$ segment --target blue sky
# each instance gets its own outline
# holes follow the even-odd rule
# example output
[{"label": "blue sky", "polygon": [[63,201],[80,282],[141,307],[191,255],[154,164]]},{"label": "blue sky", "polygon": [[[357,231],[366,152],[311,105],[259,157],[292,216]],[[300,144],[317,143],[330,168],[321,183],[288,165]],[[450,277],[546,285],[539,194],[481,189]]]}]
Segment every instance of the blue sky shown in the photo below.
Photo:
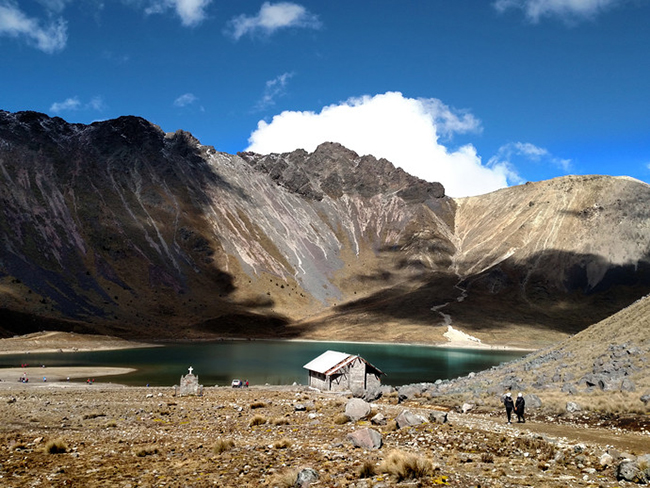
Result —
[{"label": "blue sky", "polygon": [[312,150],[325,139],[340,142],[361,154],[383,157],[424,179],[442,182],[451,196],[479,194],[509,185],[569,174],[627,175],[650,182],[650,0],[505,0],[321,1],[280,2],[201,0],[0,0],[0,110],[35,110],[73,122],[89,123],[125,115],[140,115],[168,131],[183,129],[220,151],[284,152],[300,147]]}]

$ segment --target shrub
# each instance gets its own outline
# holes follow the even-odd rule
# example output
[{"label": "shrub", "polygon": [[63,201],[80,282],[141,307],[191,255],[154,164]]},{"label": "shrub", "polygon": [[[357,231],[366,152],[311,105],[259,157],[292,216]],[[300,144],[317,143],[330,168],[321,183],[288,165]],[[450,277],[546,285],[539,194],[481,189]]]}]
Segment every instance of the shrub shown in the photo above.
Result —
[{"label": "shrub", "polygon": [[254,415],[256,416],[252,417],[249,423],[249,427],[250,425],[251,427],[265,424],[267,420],[264,416],[260,415]]},{"label": "shrub", "polygon": [[261,401],[256,401],[258,402],[252,402],[254,403],[250,404],[250,409],[255,409],[268,407],[266,403]]},{"label": "shrub", "polygon": [[232,439],[225,439],[219,438],[216,442],[211,451],[216,455],[220,454],[231,449],[236,445]]},{"label": "shrub", "polygon": [[409,479],[419,479],[427,476],[431,476],[434,472],[434,467],[430,460],[414,454],[401,451],[392,451],[380,466],[380,470],[385,473],[396,477],[398,482]]},{"label": "shrub", "polygon": [[44,448],[46,453],[53,454],[63,453],[67,452],[68,448],[67,444],[61,439],[54,439],[56,440],[51,440],[46,444]]},{"label": "shrub", "polygon": [[283,425],[287,425],[290,423],[288,419],[283,417],[275,417],[277,418],[273,418],[270,422],[271,424],[276,426]]}]

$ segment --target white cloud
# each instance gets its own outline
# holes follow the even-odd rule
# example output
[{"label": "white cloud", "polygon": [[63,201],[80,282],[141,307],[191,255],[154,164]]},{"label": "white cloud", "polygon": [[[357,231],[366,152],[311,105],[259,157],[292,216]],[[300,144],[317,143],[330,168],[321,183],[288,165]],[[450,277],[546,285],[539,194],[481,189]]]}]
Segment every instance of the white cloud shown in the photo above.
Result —
[{"label": "white cloud", "polygon": [[556,16],[566,20],[590,18],[610,8],[623,3],[628,0],[496,0],[493,4],[497,11],[502,12],[514,8],[522,10],[527,18],[532,22],[537,23],[542,17],[551,17]]},{"label": "white cloud", "polygon": [[509,182],[518,182],[519,178],[506,162],[495,161],[488,165],[483,165],[473,145],[466,145],[452,151],[438,140],[440,133],[450,137],[455,133],[480,131],[480,121],[467,112],[458,112],[436,99],[408,99],[398,92],[388,92],[383,94],[353,98],[339,104],[324,107],[319,113],[311,112],[286,111],[274,116],[271,122],[260,121],[257,128],[250,136],[248,150],[264,154],[289,152],[301,148],[311,152],[320,144],[327,141],[338,142],[362,155],[371,154],[378,158],[385,158],[411,174],[432,182],[437,181],[443,184],[448,195],[458,197],[485,193],[507,186]]},{"label": "white cloud", "polygon": [[186,93],[176,98],[173,104],[174,106],[179,107],[184,107],[192,104],[196,102],[198,99],[194,94],[190,93]]},{"label": "white cloud", "polygon": [[226,32],[236,40],[247,34],[254,35],[258,33],[269,35],[282,28],[296,27],[317,29],[320,28],[321,24],[317,16],[310,13],[304,6],[289,2],[280,2],[273,4],[266,2],[261,7],[259,13],[254,16],[241,15],[234,18],[230,21]]},{"label": "white cloud", "polygon": [[56,102],[51,105],[50,110],[51,112],[56,113],[84,110],[103,111],[106,107],[102,98],[98,96],[92,98],[89,102],[85,103],[81,102],[78,97],[67,98],[64,102]]},{"label": "white cloud", "polygon": [[275,104],[275,99],[285,94],[288,81],[293,75],[293,73],[284,73],[276,77],[276,78],[266,81],[264,93],[260,101],[256,105],[257,110],[263,110]]},{"label": "white cloud", "polygon": [[500,147],[496,154],[489,160],[488,165],[501,164],[501,165],[512,166],[516,160],[520,160],[530,161],[545,165],[551,165],[559,168],[567,174],[571,169],[571,160],[559,158],[551,154],[547,149],[536,146],[530,143],[514,142],[516,143],[509,143]]},{"label": "white cloud", "polygon": [[145,14],[159,14],[163,13],[172,8],[180,18],[183,25],[190,27],[200,24],[207,16],[205,10],[213,0],[150,0],[149,5],[145,10]]},{"label": "white cloud", "polygon": [[26,39],[27,42],[46,53],[53,53],[62,50],[65,46],[67,42],[67,23],[61,18],[51,21],[48,25],[43,25],[38,19],[29,17],[21,11],[16,3],[10,0],[0,1],[0,36],[6,36]]}]

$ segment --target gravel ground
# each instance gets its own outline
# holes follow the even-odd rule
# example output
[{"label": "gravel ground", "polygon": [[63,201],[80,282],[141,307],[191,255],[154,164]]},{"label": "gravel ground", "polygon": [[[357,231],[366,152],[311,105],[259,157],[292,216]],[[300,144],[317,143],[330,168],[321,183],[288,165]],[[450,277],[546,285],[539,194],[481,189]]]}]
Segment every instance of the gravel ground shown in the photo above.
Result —
[{"label": "gravel ground", "polygon": [[[427,417],[430,410],[440,408],[426,400],[397,405],[397,396],[387,396],[372,404],[372,414],[383,413],[388,424],[374,426],[366,419],[351,423],[342,415],[349,397],[339,394],[324,394],[301,387],[206,388],[202,397],[174,397],[172,388],[145,388],[72,384],[65,388],[17,385],[0,391],[0,487],[58,487],[62,486],[107,487],[225,487],[292,486],[297,469],[313,468],[319,479],[310,486],[331,487],[447,486],[516,487],[604,487],[625,486],[615,479],[615,465],[626,443],[613,447],[601,442],[584,442],[578,425],[547,434],[543,419],[523,424],[505,425],[499,414],[461,414],[451,411],[445,424],[430,423],[397,429],[394,420],[404,408]],[[376,449],[354,448],[347,435],[363,428],[373,428],[383,435],[383,447]],[[414,455],[422,469],[406,475],[384,464],[394,450],[403,458]],[[621,433],[642,443],[650,438],[638,433]],[[600,459],[608,450],[613,460],[603,464]]]}]

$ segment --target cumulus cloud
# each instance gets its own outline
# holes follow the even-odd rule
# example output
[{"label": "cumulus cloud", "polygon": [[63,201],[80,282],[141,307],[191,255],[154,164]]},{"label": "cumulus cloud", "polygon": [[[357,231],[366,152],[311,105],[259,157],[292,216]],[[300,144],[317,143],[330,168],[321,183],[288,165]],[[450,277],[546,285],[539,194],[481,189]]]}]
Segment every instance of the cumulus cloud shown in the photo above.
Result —
[{"label": "cumulus cloud", "polygon": [[280,2],[273,4],[269,2],[265,2],[261,7],[257,15],[253,16],[240,15],[231,19],[225,32],[236,40],[247,34],[254,35],[260,33],[264,35],[270,35],[280,29],[294,27],[317,29],[320,28],[321,24],[317,16],[311,13],[304,7],[298,4],[287,2]]},{"label": "cumulus cloud", "polygon": [[74,97],[68,98],[62,102],[56,102],[51,105],[50,111],[54,113],[69,112],[83,110],[103,111],[105,108],[105,103],[101,97],[97,96],[92,98],[88,103],[82,103],[78,97]]},{"label": "cumulus cloud", "polygon": [[175,99],[173,105],[177,107],[185,107],[194,103],[199,99],[193,94],[191,93],[186,93],[182,95]]},{"label": "cumulus cloud", "polygon": [[44,52],[49,53],[53,53],[61,50],[66,46],[67,40],[67,23],[61,18],[53,20],[45,24],[38,19],[29,16],[22,12],[16,3],[10,0],[0,0],[0,36],[8,36],[22,39]]},{"label": "cumulus cloud", "polygon": [[164,13],[172,8],[180,18],[183,25],[189,27],[195,26],[201,23],[207,16],[205,9],[212,3],[212,0],[150,0],[149,5],[145,10],[145,14],[159,14]]},{"label": "cumulus cloud", "polygon": [[311,152],[320,144],[327,141],[338,142],[362,155],[371,154],[379,158],[385,158],[409,173],[429,181],[439,181],[445,186],[447,194],[456,197],[486,193],[507,186],[511,182],[519,182],[519,178],[507,161],[493,160],[487,166],[483,164],[474,147],[471,143],[452,150],[441,143],[441,134],[449,139],[457,133],[481,131],[480,121],[466,111],[458,111],[435,99],[416,99],[404,97],[400,92],[388,92],[384,94],[349,99],[341,103],[325,107],[318,113],[307,111],[286,111],[274,116],[271,122],[260,121],[257,128],[250,136],[248,150],[264,154],[289,152],[301,148]]},{"label": "cumulus cloud", "polygon": [[293,75],[293,73],[284,73],[275,78],[267,81],[265,85],[264,93],[262,97],[256,105],[256,109],[263,110],[275,104],[276,98],[283,96],[286,92],[286,88],[288,81]]},{"label": "cumulus cloud", "polygon": [[625,2],[627,0],[496,0],[493,4],[497,11],[502,12],[511,9],[519,9],[523,11],[527,19],[535,23],[544,17],[557,17],[567,20],[590,18],[608,9]]},{"label": "cumulus cloud", "polygon": [[559,158],[551,154],[547,149],[539,147],[530,143],[514,142],[501,146],[495,155],[489,160],[488,165],[503,165],[512,167],[517,160],[523,160],[545,165],[552,165],[568,173],[571,168],[571,160],[567,159]]}]

